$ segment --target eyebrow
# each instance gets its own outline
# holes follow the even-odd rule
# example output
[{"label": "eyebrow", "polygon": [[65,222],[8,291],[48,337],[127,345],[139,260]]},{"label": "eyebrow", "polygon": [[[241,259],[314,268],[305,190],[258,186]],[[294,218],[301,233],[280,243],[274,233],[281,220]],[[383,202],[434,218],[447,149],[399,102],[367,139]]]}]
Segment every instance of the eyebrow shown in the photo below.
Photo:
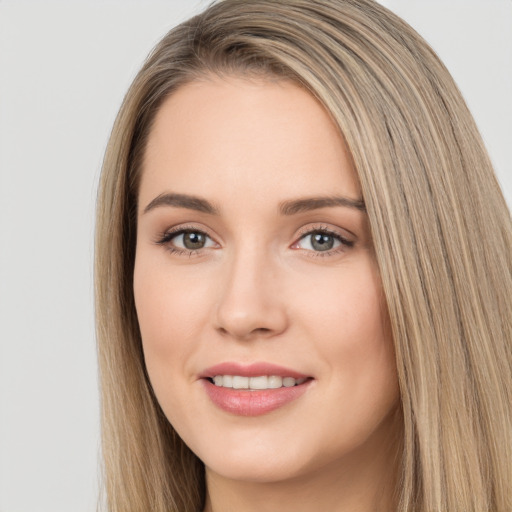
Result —
[{"label": "eyebrow", "polygon": [[[289,216],[308,211],[329,207],[346,207],[366,212],[364,201],[359,199],[356,200],[340,196],[322,196],[320,197],[315,197],[291,200],[280,203],[279,210],[282,215]],[[193,195],[173,193],[162,193],[151,201],[145,208],[143,212],[144,214],[158,207],[169,206],[184,208],[193,210],[212,215],[219,215],[219,209],[205,199]]]},{"label": "eyebrow", "polygon": [[171,206],[189,209],[213,215],[217,215],[219,213],[217,208],[213,204],[206,200],[192,195],[172,193],[163,193],[152,200],[145,208],[143,212],[144,214],[158,207],[165,206]]},{"label": "eyebrow", "polygon": [[280,206],[280,213],[287,216],[309,211],[329,207],[334,207],[341,206],[356,209],[365,213],[366,209],[363,199],[358,199],[356,200],[340,196],[329,196],[325,197],[316,197],[293,200],[283,202]]}]

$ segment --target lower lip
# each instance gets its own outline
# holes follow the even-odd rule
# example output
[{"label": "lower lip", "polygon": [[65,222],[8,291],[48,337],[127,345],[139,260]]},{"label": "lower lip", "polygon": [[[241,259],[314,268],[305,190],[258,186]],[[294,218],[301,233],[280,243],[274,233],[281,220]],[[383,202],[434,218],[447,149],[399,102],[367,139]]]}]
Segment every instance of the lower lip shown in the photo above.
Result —
[{"label": "lower lip", "polygon": [[310,379],[299,385],[290,387],[283,387],[275,389],[259,390],[241,390],[217,386],[208,380],[203,378],[204,388],[212,402],[221,409],[232,414],[240,416],[256,416],[265,414],[280,408],[302,396],[308,388],[311,381]]}]

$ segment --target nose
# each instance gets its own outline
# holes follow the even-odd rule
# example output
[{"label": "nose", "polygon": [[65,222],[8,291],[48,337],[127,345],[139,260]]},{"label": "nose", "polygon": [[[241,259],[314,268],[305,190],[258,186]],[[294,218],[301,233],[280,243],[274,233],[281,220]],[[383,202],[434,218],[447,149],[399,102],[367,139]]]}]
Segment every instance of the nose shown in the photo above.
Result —
[{"label": "nose", "polygon": [[259,338],[271,338],[284,332],[288,326],[288,319],[284,293],[280,286],[282,280],[276,263],[272,263],[271,258],[252,252],[247,251],[242,255],[234,255],[232,261],[223,269],[219,292],[219,300],[216,308],[215,321],[217,331],[224,335],[239,340],[249,340]]}]

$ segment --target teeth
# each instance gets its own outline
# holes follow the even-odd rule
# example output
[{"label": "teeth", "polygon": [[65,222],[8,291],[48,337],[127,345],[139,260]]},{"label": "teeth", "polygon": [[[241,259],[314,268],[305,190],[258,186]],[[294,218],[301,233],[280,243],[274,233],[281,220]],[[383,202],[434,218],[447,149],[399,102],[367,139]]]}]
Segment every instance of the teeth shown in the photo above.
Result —
[{"label": "teeth", "polygon": [[268,377],[268,386],[270,389],[274,389],[282,387],[282,377],[278,376],[272,376]]},{"label": "teeth", "polygon": [[249,377],[235,376],[233,376],[232,381],[234,390],[235,389],[247,389],[249,386]]},{"label": "teeth", "polygon": [[286,387],[291,387],[295,385],[296,381],[294,378],[290,377],[286,377],[284,378],[283,379],[283,386]]},{"label": "teeth", "polygon": [[268,389],[268,380],[269,380],[267,376],[260,376],[258,377],[253,377],[249,378],[249,388],[252,389],[257,389],[259,390]]},{"label": "teeth", "polygon": [[270,376],[264,376],[248,377],[228,375],[217,375],[213,377],[213,381],[216,386],[228,388],[241,389],[261,390],[270,389],[275,389],[283,387],[292,387],[296,385],[299,385],[306,381],[306,378],[296,379],[292,377]]}]

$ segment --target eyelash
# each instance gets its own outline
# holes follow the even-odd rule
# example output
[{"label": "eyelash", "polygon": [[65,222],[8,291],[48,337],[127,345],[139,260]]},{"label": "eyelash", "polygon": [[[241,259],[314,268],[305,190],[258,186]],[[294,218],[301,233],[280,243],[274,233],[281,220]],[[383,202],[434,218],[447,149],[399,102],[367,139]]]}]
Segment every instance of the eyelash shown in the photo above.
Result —
[{"label": "eyelash", "polygon": [[213,238],[205,231],[192,226],[179,226],[179,227],[168,230],[161,234],[156,241],[156,244],[163,246],[172,254],[191,257],[199,255],[202,249],[183,249],[172,245],[171,243],[173,239],[180,235],[187,233],[196,233],[204,235],[213,241]]},{"label": "eyelash", "polygon": [[309,257],[328,257],[337,255],[351,248],[355,245],[355,242],[350,240],[343,236],[338,232],[331,229],[325,226],[322,225],[305,228],[299,235],[296,242],[291,245],[294,246],[307,237],[316,234],[331,236],[341,244],[336,248],[331,249],[324,251],[315,251],[306,249],[302,249],[307,252]]},{"label": "eyelash", "polygon": [[[292,247],[297,245],[303,239],[314,234],[320,234],[330,236],[337,240],[341,244],[336,248],[323,251],[316,251],[307,249],[295,248],[301,250],[306,251],[310,257],[324,257],[333,256],[345,251],[353,247],[356,242],[349,240],[335,231],[324,226],[315,226],[304,229],[300,234],[297,239],[292,245]],[[171,245],[173,239],[180,235],[191,232],[201,234],[212,240],[214,239],[205,231],[191,226],[179,226],[179,227],[168,230],[160,235],[156,241],[156,244],[163,246],[172,254],[191,257],[200,255],[204,248],[194,249],[184,249]]]}]

